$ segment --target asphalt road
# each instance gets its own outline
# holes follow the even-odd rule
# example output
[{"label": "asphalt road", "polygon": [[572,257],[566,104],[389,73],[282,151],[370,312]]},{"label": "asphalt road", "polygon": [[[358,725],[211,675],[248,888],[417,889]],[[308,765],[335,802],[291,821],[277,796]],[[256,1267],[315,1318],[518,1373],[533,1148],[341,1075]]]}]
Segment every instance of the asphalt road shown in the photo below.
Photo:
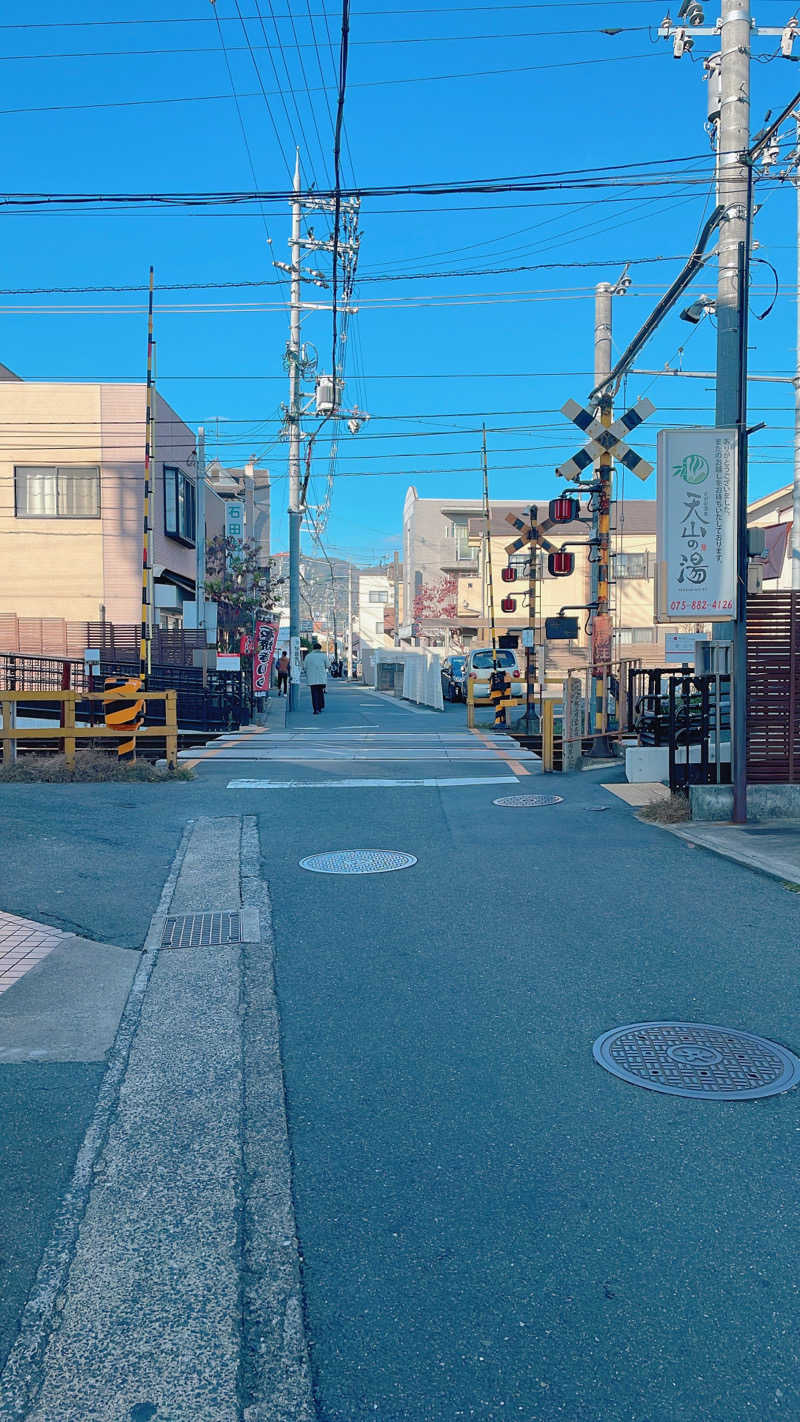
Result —
[{"label": "asphalt road", "polygon": [[[498,787],[226,790],[244,767],[211,760],[199,766],[197,782],[169,787],[1,787],[0,810],[17,830],[0,869],[0,906],[131,947],[141,940],[187,817],[258,813],[264,870],[273,900],[283,1054],[308,1333],[320,1422],[431,1422],[518,1417],[530,1422],[770,1422],[800,1413],[796,1264],[800,1239],[795,1157],[800,1123],[800,1091],[751,1103],[698,1102],[647,1092],[614,1079],[593,1062],[592,1043],[608,1027],[655,1019],[712,1022],[757,1032],[800,1051],[795,956],[798,898],[773,882],[645,826],[598,785],[602,771],[555,779],[563,805],[514,812],[493,806]],[[357,688],[335,688],[316,727],[324,740],[339,726],[417,733],[461,726],[462,707],[432,718],[365,695]],[[419,862],[399,873],[351,877],[313,875],[298,867],[304,854],[344,848],[405,849]],[[330,766],[271,766],[270,779],[330,780]],[[447,777],[460,769],[434,760],[414,766],[414,776]],[[382,763],[357,765],[358,777],[411,774]],[[32,1132],[30,1179],[47,1147],[43,1132]],[[61,1138],[64,1152],[80,1133],[79,1122]],[[521,780],[519,790],[546,788],[538,777]],[[294,726],[316,724],[303,712]]]}]

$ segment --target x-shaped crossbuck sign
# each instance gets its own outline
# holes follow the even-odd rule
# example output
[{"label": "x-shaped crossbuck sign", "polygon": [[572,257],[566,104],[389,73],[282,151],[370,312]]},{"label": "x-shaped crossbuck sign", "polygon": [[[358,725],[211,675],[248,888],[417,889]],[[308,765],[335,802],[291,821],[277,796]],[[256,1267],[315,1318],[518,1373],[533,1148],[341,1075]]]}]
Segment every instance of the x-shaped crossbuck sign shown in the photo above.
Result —
[{"label": "x-shaped crossbuck sign", "polygon": [[537,523],[527,523],[513,514],[506,514],[506,521],[521,532],[521,537],[506,546],[506,552],[511,556],[530,543],[534,543],[549,552],[557,551],[556,547],[544,536],[540,527]]},{"label": "x-shaped crossbuck sign", "polygon": [[562,408],[562,413],[574,422],[589,438],[588,443],[569,460],[557,468],[556,473],[569,480],[577,479],[587,466],[593,463],[605,453],[621,463],[642,480],[646,480],[653,472],[653,465],[634,452],[623,438],[654,412],[655,406],[646,398],[642,398],[634,407],[608,427],[604,426],[600,419],[573,400],[568,401]]}]

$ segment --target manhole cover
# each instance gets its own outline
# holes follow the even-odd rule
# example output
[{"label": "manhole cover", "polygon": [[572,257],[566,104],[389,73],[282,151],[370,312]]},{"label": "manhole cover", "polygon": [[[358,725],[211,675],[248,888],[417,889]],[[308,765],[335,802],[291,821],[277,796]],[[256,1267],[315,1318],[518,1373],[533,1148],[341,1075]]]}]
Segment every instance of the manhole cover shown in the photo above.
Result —
[{"label": "manhole cover", "polygon": [[605,1033],[593,1044],[594,1059],[613,1074],[633,1084],[659,1092],[700,1099],[737,1100],[757,1098],[787,1091],[800,1080],[800,1059],[778,1044],[743,1031],[705,1024],[670,1022],[651,1022],[624,1026]]},{"label": "manhole cover", "polygon": [[300,867],[313,872],[335,874],[362,874],[386,872],[407,868],[418,862],[415,857],[407,853],[395,851],[347,850],[320,854],[307,857],[300,861]]},{"label": "manhole cover", "polygon": [[503,807],[519,808],[551,806],[563,802],[563,797],[557,795],[535,794],[524,794],[520,795],[511,795],[498,798],[493,801],[494,804]]}]

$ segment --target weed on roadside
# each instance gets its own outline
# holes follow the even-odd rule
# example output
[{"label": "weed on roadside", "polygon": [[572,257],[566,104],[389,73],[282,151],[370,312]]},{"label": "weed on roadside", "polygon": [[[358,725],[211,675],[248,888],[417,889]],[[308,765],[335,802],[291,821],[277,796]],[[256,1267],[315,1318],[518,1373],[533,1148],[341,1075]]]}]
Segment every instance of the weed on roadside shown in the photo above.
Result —
[{"label": "weed on roadside", "polygon": [[691,821],[691,814],[689,797],[681,792],[673,792],[668,799],[662,799],[641,808],[637,814],[640,819],[663,824],[671,824]]},{"label": "weed on roadside", "polygon": [[175,771],[158,768],[150,762],[139,760],[133,763],[119,762],[116,755],[94,750],[76,751],[74,767],[69,767],[63,754],[41,755],[23,755],[9,765],[0,765],[0,783],[23,783],[126,782],[167,783],[192,780],[196,777],[191,769],[181,766]]}]

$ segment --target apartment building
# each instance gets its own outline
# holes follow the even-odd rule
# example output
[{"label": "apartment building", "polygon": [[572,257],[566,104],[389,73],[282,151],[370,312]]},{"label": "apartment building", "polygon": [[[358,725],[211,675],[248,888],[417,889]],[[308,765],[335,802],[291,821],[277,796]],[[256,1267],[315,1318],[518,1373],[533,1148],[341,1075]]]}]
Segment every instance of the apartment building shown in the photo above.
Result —
[{"label": "apartment building", "polygon": [[[413,487],[406,494],[403,525],[405,614],[400,638],[443,647],[452,638],[462,645],[487,641],[490,634],[490,573],[497,633],[519,633],[529,622],[527,549],[510,556],[506,547],[517,535],[507,516],[528,520],[529,502],[492,502],[489,535],[490,558],[486,557],[486,522],[480,500],[421,500]],[[629,500],[615,504],[615,525],[612,537],[612,585],[615,634],[614,655],[638,657],[652,665],[664,660],[664,632],[694,628],[656,626],[654,614],[654,589],[656,550],[656,503],[648,500]],[[580,609],[591,601],[590,514],[584,500],[579,519],[570,524],[550,525],[547,499],[536,504],[549,541],[559,548],[567,543],[575,561],[570,576],[551,576],[544,553],[537,554],[536,609],[537,642],[544,642],[544,619],[567,607]],[[578,612],[581,628],[577,642],[568,646],[575,661],[585,658],[588,643],[587,616]],[[435,597],[420,597],[425,589],[440,590],[438,616],[413,616],[413,609],[437,611]],[[441,615],[448,597],[447,616]]]},{"label": "apartment building", "polygon": [[[0,416],[5,436],[0,458],[0,612],[30,618],[134,624],[140,621],[144,486],[145,385],[24,381],[3,368],[0,372]],[[180,624],[184,600],[194,598],[196,555],[196,478],[194,433],[160,395],[156,394],[151,508],[155,619],[160,625]],[[210,488],[206,496],[206,527],[209,538],[224,529],[224,504]]]}]

